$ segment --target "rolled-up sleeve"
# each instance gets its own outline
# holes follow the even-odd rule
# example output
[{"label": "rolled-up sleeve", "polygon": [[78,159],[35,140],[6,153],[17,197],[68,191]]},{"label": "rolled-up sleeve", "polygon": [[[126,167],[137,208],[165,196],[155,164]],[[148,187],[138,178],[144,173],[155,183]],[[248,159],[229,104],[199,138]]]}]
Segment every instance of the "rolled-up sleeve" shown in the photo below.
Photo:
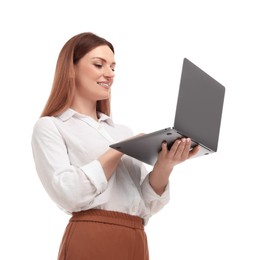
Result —
[{"label": "rolled-up sleeve", "polygon": [[[100,193],[104,192],[107,187],[107,179],[103,171],[103,169],[99,161],[97,160],[95,160],[89,164],[80,167],[82,170],[86,175],[93,185],[95,187],[97,195],[99,193]],[[96,174],[97,173],[99,174]]]},{"label": "rolled-up sleeve", "polygon": [[165,189],[165,190],[161,196],[156,193],[151,186],[149,182],[149,173],[145,178],[142,184],[142,191],[145,203],[146,203],[147,207],[149,207],[151,215],[152,215],[158,212],[159,211],[169,202],[170,198],[170,186],[168,182],[168,184]]},{"label": "rolled-up sleeve", "polygon": [[161,196],[156,193],[150,184],[149,179],[149,175],[147,170],[143,163],[140,162],[139,165],[141,180],[141,189],[144,201],[146,206],[149,211],[151,216],[155,214],[159,211],[169,202],[170,198],[170,184],[168,183],[165,189],[165,190]]},{"label": "rolled-up sleeve", "polygon": [[101,165],[96,159],[81,167],[71,165],[68,155],[68,151],[66,147],[65,142],[57,128],[49,117],[44,117],[39,120],[34,127],[32,137],[32,150],[37,172],[44,187],[51,198],[57,205],[66,211],[71,212],[79,211],[89,209],[95,198],[106,189],[108,183]]}]

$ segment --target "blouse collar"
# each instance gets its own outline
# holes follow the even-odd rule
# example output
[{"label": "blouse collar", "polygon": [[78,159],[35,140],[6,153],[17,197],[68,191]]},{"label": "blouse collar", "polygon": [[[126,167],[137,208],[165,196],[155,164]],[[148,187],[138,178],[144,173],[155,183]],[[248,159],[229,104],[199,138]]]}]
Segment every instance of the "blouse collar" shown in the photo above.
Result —
[{"label": "blouse collar", "polygon": [[70,108],[69,108],[60,115],[57,117],[59,118],[63,121],[66,121],[74,117],[82,119],[82,118],[86,118],[96,124],[96,123],[105,122],[110,125],[113,126],[114,126],[114,122],[113,122],[112,118],[103,113],[97,111],[98,119],[99,117],[98,122],[91,117],[77,112],[74,110]]}]

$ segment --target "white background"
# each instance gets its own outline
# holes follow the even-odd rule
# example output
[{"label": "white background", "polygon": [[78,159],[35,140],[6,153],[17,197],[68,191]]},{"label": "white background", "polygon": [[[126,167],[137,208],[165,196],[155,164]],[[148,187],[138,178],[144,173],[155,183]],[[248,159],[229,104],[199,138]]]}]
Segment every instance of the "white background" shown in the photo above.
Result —
[{"label": "white background", "polygon": [[172,125],[181,72],[182,58],[187,57],[226,87],[226,91],[218,153],[189,161],[176,167],[171,177],[171,201],[161,212],[151,218],[146,228],[149,241],[151,259],[206,260],[268,259],[268,227],[267,114],[267,80],[268,46],[267,34],[268,16],[264,1],[207,1],[180,0],[88,1],[20,1],[2,1],[0,5],[1,51],[0,107],[1,115],[1,180],[0,184],[1,214],[0,230],[1,242],[0,259],[22,259],[45,260],[56,259],[60,241],[69,216],[59,210],[46,194],[36,174],[30,146],[32,128],[45,104],[51,88],[57,56],[64,43],[75,34],[86,31],[91,31],[111,41],[115,46],[117,66],[112,96],[112,111],[115,121],[130,126],[136,133],[152,131]]}]

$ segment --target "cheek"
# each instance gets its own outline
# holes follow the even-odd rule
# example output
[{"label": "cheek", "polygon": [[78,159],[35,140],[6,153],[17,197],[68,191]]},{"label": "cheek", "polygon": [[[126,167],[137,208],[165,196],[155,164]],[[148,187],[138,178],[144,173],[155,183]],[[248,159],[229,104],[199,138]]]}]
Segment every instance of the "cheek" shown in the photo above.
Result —
[{"label": "cheek", "polygon": [[87,69],[88,70],[83,70],[79,71],[79,72],[76,76],[76,82],[77,86],[87,88],[91,86],[94,86],[98,80],[99,75],[95,72],[91,70]]},{"label": "cheek", "polygon": [[77,94],[85,98],[94,99],[98,99],[98,97],[100,93],[100,87],[97,85],[96,80],[92,79],[92,77],[88,77],[82,76],[84,77],[79,77],[79,79],[77,81],[76,86]]}]

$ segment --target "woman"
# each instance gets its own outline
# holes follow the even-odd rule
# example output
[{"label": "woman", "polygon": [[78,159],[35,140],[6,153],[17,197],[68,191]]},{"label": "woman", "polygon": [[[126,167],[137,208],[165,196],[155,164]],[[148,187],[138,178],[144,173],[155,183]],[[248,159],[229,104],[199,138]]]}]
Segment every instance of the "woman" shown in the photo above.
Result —
[{"label": "woman", "polygon": [[92,33],[81,33],[71,38],[63,47],[58,58],[52,90],[40,119],[35,124],[32,137],[32,146],[37,172],[45,189],[53,201],[61,208],[72,215],[65,231],[60,248],[58,259],[69,259],[76,260],[90,259],[99,260],[111,259],[122,260],[135,259],[140,260],[149,259],[148,248],[144,226],[152,215],[158,212],[169,200],[169,189],[168,180],[174,166],[186,160],[197,152],[198,148],[190,151],[190,139],[177,140],[168,151],[166,143],[162,143],[162,149],[152,171],[148,174],[142,163],[115,150],[109,148],[109,144],[132,137],[132,132],[126,127],[114,123],[110,117],[110,93],[114,78],[115,61],[113,45],[106,40]]}]

